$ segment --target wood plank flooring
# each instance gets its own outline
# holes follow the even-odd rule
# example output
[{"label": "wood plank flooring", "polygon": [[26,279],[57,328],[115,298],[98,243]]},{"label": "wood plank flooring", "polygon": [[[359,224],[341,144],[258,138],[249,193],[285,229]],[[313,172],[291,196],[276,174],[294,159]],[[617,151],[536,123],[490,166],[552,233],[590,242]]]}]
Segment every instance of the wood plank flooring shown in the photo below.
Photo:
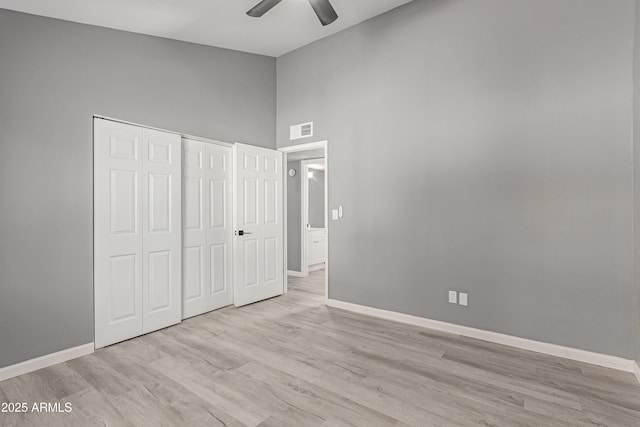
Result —
[{"label": "wood plank flooring", "polygon": [[305,279],[289,279],[289,294],[239,309],[230,307],[187,320],[179,325],[108,347],[96,353],[0,383],[0,402],[49,402],[72,403],[72,413],[0,414],[0,426],[356,426],[640,426],[640,387],[630,374],[374,318],[326,307],[323,303],[324,271],[317,271]]}]

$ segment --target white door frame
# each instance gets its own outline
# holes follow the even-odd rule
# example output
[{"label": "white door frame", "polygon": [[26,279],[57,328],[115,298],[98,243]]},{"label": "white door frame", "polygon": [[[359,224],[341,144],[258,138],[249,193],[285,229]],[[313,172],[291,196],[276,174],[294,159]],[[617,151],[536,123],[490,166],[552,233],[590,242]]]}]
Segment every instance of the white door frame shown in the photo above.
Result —
[{"label": "white door frame", "polygon": [[[287,232],[288,228],[287,207],[288,200],[287,193],[287,176],[288,168],[286,167],[289,153],[304,151],[322,148],[324,151],[325,173],[325,270],[325,288],[324,299],[326,304],[328,299],[329,285],[329,226],[330,211],[328,202],[329,188],[328,183],[329,169],[328,146],[328,140],[308,143],[279,148],[284,154],[283,165],[284,193],[283,198],[285,205],[283,210],[284,216],[284,273],[286,278],[288,269],[287,264],[287,256],[288,252],[287,243]],[[285,280],[284,287],[284,292],[287,293],[287,280]],[[304,264],[301,259],[301,271]],[[303,238],[307,234],[303,232]],[[301,243],[306,245],[306,241]],[[304,175],[303,179],[307,179]],[[301,222],[304,220],[301,217]]]}]

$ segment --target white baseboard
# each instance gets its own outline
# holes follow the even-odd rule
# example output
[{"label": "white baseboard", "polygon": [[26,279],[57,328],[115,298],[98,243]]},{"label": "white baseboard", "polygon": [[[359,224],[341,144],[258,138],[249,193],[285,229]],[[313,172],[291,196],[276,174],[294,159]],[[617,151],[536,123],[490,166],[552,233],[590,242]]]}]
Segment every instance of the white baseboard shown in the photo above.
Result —
[{"label": "white baseboard", "polygon": [[300,272],[290,270],[288,270],[287,273],[288,276],[299,277],[306,277]]},{"label": "white baseboard", "polygon": [[324,267],[325,269],[325,264],[324,262],[322,263],[316,264],[308,267],[308,271],[311,272],[323,269]]},{"label": "white baseboard", "polygon": [[429,319],[345,302],[329,299],[325,302],[328,306],[398,322],[473,338],[535,352],[582,362],[636,374],[640,382],[640,374],[634,361],[615,356],[591,352],[587,351],[508,335]]},{"label": "white baseboard", "polygon": [[634,373],[636,378],[639,383],[640,383],[640,365],[636,362],[633,363]]},{"label": "white baseboard", "polygon": [[6,367],[0,368],[0,381],[8,379],[31,372],[73,359],[79,357],[90,354],[94,352],[94,342],[86,344],[49,354],[12,365]]}]

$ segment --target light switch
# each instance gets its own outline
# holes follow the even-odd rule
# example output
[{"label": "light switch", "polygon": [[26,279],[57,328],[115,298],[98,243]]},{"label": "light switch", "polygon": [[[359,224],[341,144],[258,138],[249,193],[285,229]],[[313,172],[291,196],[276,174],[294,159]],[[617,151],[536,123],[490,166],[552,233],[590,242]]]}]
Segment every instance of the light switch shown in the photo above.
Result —
[{"label": "light switch", "polygon": [[342,205],[340,206],[339,206],[338,210],[338,214],[339,218],[342,218],[343,216],[343,209]]},{"label": "light switch", "polygon": [[333,209],[332,212],[332,220],[338,220],[339,218],[339,213],[337,209]]}]

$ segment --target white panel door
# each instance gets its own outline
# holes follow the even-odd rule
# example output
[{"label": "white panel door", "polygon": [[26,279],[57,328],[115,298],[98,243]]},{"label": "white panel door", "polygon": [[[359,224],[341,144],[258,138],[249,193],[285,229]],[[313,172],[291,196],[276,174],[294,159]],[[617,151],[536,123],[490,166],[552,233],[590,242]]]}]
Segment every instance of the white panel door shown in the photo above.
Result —
[{"label": "white panel door", "polygon": [[141,128],[96,118],[94,122],[94,254],[95,346],[98,348],[142,334],[143,328],[142,298],[143,292],[143,252],[142,163],[143,132]]},{"label": "white panel door", "polygon": [[94,261],[95,347],[99,348],[177,323],[181,320],[181,161],[180,136],[102,119],[94,119]]},{"label": "white panel door", "polygon": [[206,310],[209,311],[233,304],[233,188],[233,148],[211,144],[206,144],[206,186],[208,207],[207,211],[206,228],[208,278],[205,288],[207,299]]},{"label": "white panel door", "polygon": [[206,312],[205,284],[208,280],[208,270],[206,266],[206,253],[207,249],[205,225],[207,203],[206,199],[207,193],[205,189],[206,183],[206,145],[202,142],[183,139],[183,200],[182,204],[183,212],[183,291],[182,318],[188,318]]},{"label": "white panel door", "polygon": [[233,302],[232,275],[232,164],[232,148],[192,140],[184,139],[183,144],[183,305],[182,318],[191,317],[229,305]]},{"label": "white panel door", "polygon": [[180,135],[149,129],[143,129],[143,189],[142,194],[143,216],[143,333],[151,332],[180,322],[182,310],[182,260],[181,193],[182,189],[181,178],[181,139]]},{"label": "white panel door", "polygon": [[234,305],[240,306],[280,295],[284,289],[283,258],[283,200],[282,153],[278,151],[241,144],[235,144],[235,165],[234,169],[235,203],[234,272]]}]

